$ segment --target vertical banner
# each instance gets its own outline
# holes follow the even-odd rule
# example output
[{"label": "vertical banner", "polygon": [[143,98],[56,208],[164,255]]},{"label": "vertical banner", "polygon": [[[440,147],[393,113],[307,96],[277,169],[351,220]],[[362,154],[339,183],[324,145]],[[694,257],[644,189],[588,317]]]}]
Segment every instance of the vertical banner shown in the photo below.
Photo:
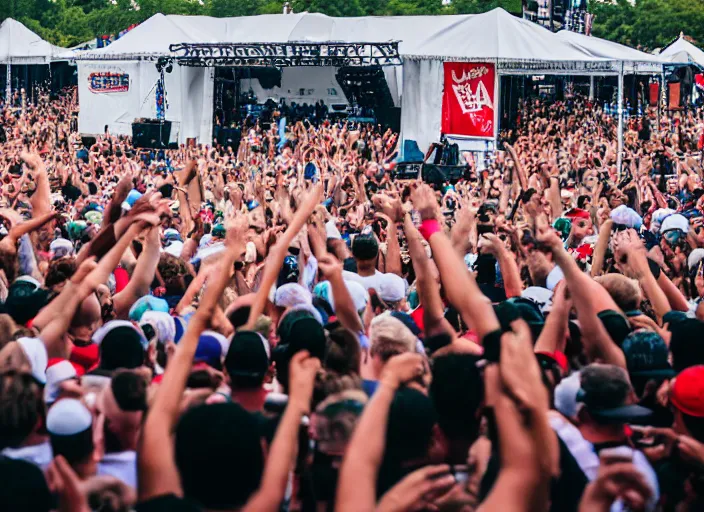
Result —
[{"label": "vertical banner", "polygon": [[658,100],[660,96],[659,83],[649,83],[649,106],[654,107],[658,105]]},{"label": "vertical banner", "polygon": [[455,135],[482,138],[495,138],[496,117],[495,106],[495,67],[493,63],[444,62],[444,88],[442,108],[442,133],[448,135]]}]

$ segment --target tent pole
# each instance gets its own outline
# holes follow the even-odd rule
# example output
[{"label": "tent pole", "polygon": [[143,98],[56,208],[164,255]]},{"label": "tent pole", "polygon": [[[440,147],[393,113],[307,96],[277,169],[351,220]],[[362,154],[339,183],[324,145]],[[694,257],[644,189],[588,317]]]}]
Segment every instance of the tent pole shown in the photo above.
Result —
[{"label": "tent pole", "polygon": [[11,101],[11,64],[8,62],[6,65],[6,97],[5,101],[6,105],[9,105]]},{"label": "tent pole", "polygon": [[662,105],[660,100],[662,96],[662,89],[664,86],[661,79],[661,76],[657,78],[659,85],[657,103],[657,125],[654,133],[658,133],[660,129],[661,117],[661,109]]},{"label": "tent pole", "polygon": [[592,102],[593,101],[595,96],[595,77],[592,75],[590,75],[589,92],[589,98]]},{"label": "tent pole", "polygon": [[623,157],[623,133],[624,129],[623,122],[623,106],[624,72],[624,65],[622,61],[618,76],[618,106],[617,110],[618,118],[618,143],[617,166],[617,172],[618,182],[621,178],[621,169]]}]

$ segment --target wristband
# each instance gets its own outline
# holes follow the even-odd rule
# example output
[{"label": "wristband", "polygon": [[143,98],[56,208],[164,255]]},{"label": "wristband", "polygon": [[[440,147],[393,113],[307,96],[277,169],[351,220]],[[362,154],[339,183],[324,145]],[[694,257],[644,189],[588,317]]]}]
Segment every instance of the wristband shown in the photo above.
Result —
[{"label": "wristband", "polygon": [[425,240],[429,242],[430,237],[437,232],[441,230],[439,223],[436,219],[427,219],[423,220],[419,228],[419,231]]}]

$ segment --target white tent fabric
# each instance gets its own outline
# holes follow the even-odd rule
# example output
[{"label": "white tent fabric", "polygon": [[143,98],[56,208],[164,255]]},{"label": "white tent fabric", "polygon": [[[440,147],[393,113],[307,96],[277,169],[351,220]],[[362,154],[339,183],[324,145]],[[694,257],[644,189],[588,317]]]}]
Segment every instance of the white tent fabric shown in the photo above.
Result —
[{"label": "white tent fabric", "polygon": [[0,26],[0,64],[48,64],[60,54],[65,52],[65,49],[51,44],[44,40],[21,23],[8,17]]},{"label": "white tent fabric", "polygon": [[[200,16],[155,15],[106,48],[74,52],[63,56],[78,60],[79,68],[129,67],[130,80],[136,81],[129,94],[140,94],[128,102],[132,107],[119,112],[110,107],[119,103],[119,95],[102,98],[79,82],[79,93],[81,102],[80,127],[101,131],[105,116],[110,116],[114,124],[126,128],[137,111],[144,117],[153,101],[149,96],[155,75],[153,60],[162,56],[179,57],[168,48],[177,43],[238,43],[343,42],[353,43],[397,41],[404,66],[385,70],[392,93],[396,105],[400,99],[403,106],[401,123],[403,139],[416,140],[423,150],[439,136],[443,82],[442,61],[474,61],[495,63],[499,74],[568,74],[593,75],[616,74],[622,70],[662,69],[658,58],[623,46],[592,38],[587,41],[556,34],[531,22],[513,16],[500,8],[475,15],[335,18],[313,13],[282,14],[229,18],[216,18]],[[183,104],[190,98],[200,104],[200,97],[194,96],[196,89],[209,91],[212,97],[212,72],[187,83],[199,85],[195,90],[179,88],[176,76],[183,73],[183,67],[174,65],[174,73],[166,78],[170,105],[166,118],[181,122],[179,140],[183,141],[184,133],[200,133],[199,142],[210,143],[204,123],[212,116],[212,101],[204,101],[200,112],[189,114],[193,119],[184,119],[185,111],[172,105]],[[82,83],[89,74],[86,70],[79,79]]]},{"label": "white tent fabric", "polygon": [[661,51],[660,56],[671,63],[688,63],[695,64],[704,69],[704,52],[702,50],[685,39],[682,34],[678,39]]},{"label": "white tent fabric", "polygon": [[623,61],[624,65],[624,71],[627,73],[651,73],[661,72],[663,64],[668,61],[659,56],[649,54],[618,43],[599,38],[565,30],[563,30],[557,33],[557,37],[571,45],[582,50],[595,57],[609,59],[617,59]]}]

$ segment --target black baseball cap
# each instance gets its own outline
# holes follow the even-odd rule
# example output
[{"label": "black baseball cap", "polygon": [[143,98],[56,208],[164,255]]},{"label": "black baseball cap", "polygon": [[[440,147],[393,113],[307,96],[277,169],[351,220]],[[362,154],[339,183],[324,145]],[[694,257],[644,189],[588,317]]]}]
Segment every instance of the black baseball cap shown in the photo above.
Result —
[{"label": "black baseball cap", "polygon": [[268,371],[270,363],[270,351],[269,342],[260,333],[253,331],[246,331],[242,330],[235,333],[230,344],[225,360],[225,367],[230,376],[236,376],[255,377],[264,376]]},{"label": "black baseball cap", "polygon": [[625,339],[631,331],[631,328],[625,316],[614,310],[603,310],[597,314],[607,332],[612,340],[620,347]]}]

